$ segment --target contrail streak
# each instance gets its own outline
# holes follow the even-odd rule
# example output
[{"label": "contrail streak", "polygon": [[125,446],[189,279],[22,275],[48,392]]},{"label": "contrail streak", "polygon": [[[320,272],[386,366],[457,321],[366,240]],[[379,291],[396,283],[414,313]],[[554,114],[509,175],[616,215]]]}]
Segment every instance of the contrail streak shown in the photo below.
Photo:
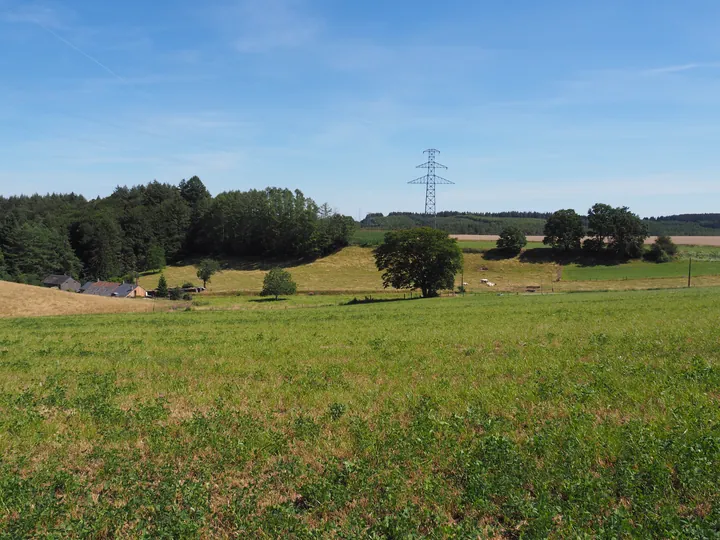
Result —
[{"label": "contrail streak", "polygon": [[68,46],[94,63],[119,80],[124,83],[127,83],[127,81],[107,66],[72,43],[36,20],[35,23],[44,30]]}]

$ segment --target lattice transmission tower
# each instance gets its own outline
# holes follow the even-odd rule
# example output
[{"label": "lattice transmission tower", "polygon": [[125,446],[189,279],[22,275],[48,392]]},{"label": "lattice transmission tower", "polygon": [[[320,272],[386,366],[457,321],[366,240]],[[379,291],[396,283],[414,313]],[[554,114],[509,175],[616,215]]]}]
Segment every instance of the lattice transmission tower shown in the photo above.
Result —
[{"label": "lattice transmission tower", "polygon": [[455,183],[440,176],[436,175],[436,168],[447,169],[447,167],[435,161],[436,154],[441,152],[435,149],[429,149],[423,152],[428,154],[428,162],[417,166],[417,168],[424,168],[428,170],[427,174],[421,177],[409,182],[409,184],[426,184],[425,214],[433,217],[434,226],[436,226],[436,184],[453,184]]}]

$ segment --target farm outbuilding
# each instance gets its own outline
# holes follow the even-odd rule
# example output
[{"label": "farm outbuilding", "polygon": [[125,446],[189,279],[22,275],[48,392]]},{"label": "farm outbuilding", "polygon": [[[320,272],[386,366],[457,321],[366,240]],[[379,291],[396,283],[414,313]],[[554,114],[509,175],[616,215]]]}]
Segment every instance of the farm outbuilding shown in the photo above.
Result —
[{"label": "farm outbuilding", "polygon": [[147,291],[143,288],[135,284],[123,283],[116,288],[113,292],[111,296],[115,297],[130,298],[144,298],[149,295],[147,295]]},{"label": "farm outbuilding", "polygon": [[89,282],[82,286],[81,292],[92,295],[109,297],[132,298],[140,297],[141,298],[148,296],[145,289],[137,285],[130,283],[124,283],[120,284],[111,282],[98,281],[96,282]]},{"label": "farm outbuilding", "polygon": [[82,286],[81,293],[86,294],[100,296],[110,297],[114,291],[118,288],[119,284],[118,283],[101,281],[94,282],[89,282]]},{"label": "farm outbuilding", "polygon": [[70,276],[64,275],[49,275],[42,282],[43,286],[50,288],[54,288],[66,291],[78,292],[81,287],[80,283]]}]

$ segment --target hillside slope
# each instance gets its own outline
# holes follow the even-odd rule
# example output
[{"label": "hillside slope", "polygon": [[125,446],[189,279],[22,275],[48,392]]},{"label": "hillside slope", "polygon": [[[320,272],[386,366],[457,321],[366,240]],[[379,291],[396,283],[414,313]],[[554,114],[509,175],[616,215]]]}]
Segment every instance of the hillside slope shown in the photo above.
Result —
[{"label": "hillside slope", "polygon": [[0,317],[18,317],[87,314],[140,312],[153,311],[154,302],[149,300],[110,298],[85,295],[4,281],[0,281]]}]

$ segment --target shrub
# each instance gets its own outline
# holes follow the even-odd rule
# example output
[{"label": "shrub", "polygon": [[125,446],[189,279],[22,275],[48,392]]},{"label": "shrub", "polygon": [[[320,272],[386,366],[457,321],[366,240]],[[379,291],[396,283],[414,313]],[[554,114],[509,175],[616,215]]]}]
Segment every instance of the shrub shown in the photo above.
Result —
[{"label": "shrub", "polygon": [[671,237],[667,236],[658,236],[654,243],[652,247],[657,246],[665,252],[669,257],[673,257],[677,254],[678,250],[677,245],[673,242]]},{"label": "shrub", "polygon": [[670,255],[665,251],[662,249],[658,249],[660,250],[657,250],[656,262],[659,263],[666,263],[671,261],[672,259]]},{"label": "shrub", "polygon": [[672,258],[664,249],[656,244],[653,244],[649,250],[644,253],[644,258],[649,261],[659,263],[663,263],[670,262]]},{"label": "shrub", "polygon": [[186,281],[186,282],[183,283],[182,288],[193,288],[196,286],[191,282]]},{"label": "shrub", "polygon": [[170,300],[181,300],[183,296],[181,289],[177,288],[173,288],[169,290],[168,295]]}]

